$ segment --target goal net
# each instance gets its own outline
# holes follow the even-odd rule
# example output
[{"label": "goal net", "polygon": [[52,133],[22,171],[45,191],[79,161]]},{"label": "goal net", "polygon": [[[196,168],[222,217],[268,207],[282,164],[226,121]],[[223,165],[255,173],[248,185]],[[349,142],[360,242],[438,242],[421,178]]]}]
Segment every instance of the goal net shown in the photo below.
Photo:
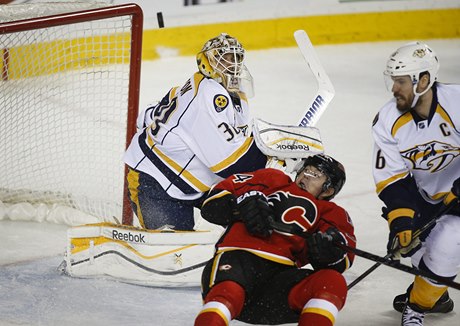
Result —
[{"label": "goal net", "polygon": [[138,111],[142,33],[142,10],[135,4],[112,6],[101,3],[65,3],[61,2],[18,5],[0,5],[0,219],[47,220],[71,225],[101,221],[131,221],[131,211],[125,192],[125,168],[122,157],[128,143],[135,132],[135,121]]}]

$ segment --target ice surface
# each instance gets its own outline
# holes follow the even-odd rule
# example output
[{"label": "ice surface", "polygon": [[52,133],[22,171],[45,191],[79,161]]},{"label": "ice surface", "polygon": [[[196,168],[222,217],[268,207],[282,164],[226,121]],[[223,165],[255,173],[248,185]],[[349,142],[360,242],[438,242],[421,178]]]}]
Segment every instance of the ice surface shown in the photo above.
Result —
[{"label": "ice surface", "polygon": [[[194,318],[201,306],[199,288],[151,288],[103,280],[73,279],[59,274],[57,268],[63,258],[67,226],[44,223],[0,221],[0,325],[160,325],[164,326],[193,325]],[[382,72],[387,58],[402,42],[385,42],[316,47],[318,54],[336,89],[336,97],[318,123],[327,152],[343,162],[347,171],[347,183],[336,201],[347,209],[354,221],[359,248],[380,255],[385,255],[387,224],[380,216],[381,203],[375,194],[371,173],[371,157],[372,143],[370,129],[373,118],[378,110],[391,96],[385,89]],[[263,51],[249,51],[247,65],[255,80],[256,97],[250,100],[254,115],[275,123],[286,124],[296,123],[315,92],[316,84],[297,48]],[[339,316],[336,325],[366,326],[371,325],[384,326],[399,325],[400,315],[391,308],[392,298],[405,290],[413,276],[388,267],[382,266],[349,291],[347,302]],[[141,99],[142,105],[161,98],[172,85],[182,85],[195,70],[194,57],[170,57],[153,62],[143,63]],[[447,40],[424,40],[439,54],[441,65],[439,80],[445,82],[460,83],[460,39]],[[450,326],[459,325],[460,303],[460,291],[451,289],[450,293],[457,305],[451,314],[427,316],[425,325]],[[349,283],[374,263],[357,256],[354,266],[345,275]],[[231,325],[244,325],[233,321]]]}]

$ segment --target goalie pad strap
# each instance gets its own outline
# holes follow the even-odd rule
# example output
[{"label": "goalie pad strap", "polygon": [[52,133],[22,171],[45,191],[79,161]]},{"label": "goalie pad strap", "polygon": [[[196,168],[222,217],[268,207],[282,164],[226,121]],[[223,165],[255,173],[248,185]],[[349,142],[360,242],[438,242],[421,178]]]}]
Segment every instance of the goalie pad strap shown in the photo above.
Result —
[{"label": "goalie pad strap", "polygon": [[176,244],[180,245],[195,244],[214,244],[220,236],[220,232],[206,231],[187,231],[161,230],[149,230],[137,228],[136,227],[124,226],[108,223],[99,223],[95,224],[89,224],[70,228],[67,232],[68,238],[84,238],[99,237],[101,236],[110,239],[124,241],[130,243],[139,243],[147,245],[172,245]]}]

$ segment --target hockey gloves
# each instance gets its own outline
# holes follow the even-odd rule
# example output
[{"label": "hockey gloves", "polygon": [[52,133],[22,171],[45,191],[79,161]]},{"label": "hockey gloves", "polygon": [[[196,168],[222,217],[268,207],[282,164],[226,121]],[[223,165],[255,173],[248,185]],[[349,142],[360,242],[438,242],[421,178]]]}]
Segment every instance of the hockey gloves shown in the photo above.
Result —
[{"label": "hockey gloves", "polygon": [[460,178],[457,178],[453,183],[451,190],[446,196],[444,199],[444,204],[446,205],[450,204],[453,200],[457,200],[458,201],[460,197]]},{"label": "hockey gloves", "polygon": [[268,237],[271,233],[272,228],[269,221],[273,219],[273,212],[266,198],[261,192],[251,191],[237,198],[236,206],[237,218],[244,223],[248,232],[252,235],[260,237]]},{"label": "hockey gloves", "polygon": [[415,214],[414,210],[407,208],[399,208],[391,211],[386,215],[390,230],[389,236],[389,240],[387,246],[388,252],[394,252],[398,248],[403,248],[407,247],[411,245],[412,240],[413,218]]},{"label": "hockey gloves", "polygon": [[308,258],[311,265],[316,269],[326,268],[340,261],[346,255],[346,251],[334,244],[339,243],[345,244],[345,240],[338,230],[334,227],[330,227],[326,232],[318,232],[311,234],[311,236],[307,237],[308,253]]},{"label": "hockey gloves", "polygon": [[457,198],[460,198],[460,177],[456,179],[453,183],[453,185],[451,191]]}]

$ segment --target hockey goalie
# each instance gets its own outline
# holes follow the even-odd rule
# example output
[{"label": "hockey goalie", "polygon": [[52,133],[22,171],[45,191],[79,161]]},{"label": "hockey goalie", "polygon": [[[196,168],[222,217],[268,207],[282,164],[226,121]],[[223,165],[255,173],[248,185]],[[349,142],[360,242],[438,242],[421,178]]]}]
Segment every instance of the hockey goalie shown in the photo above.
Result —
[{"label": "hockey goalie", "polygon": [[[74,227],[68,230],[68,244],[62,269],[68,275],[81,278],[100,277],[109,278],[130,283],[152,286],[177,287],[199,286],[202,270],[214,253],[214,247],[224,229],[218,226],[203,225],[209,229],[201,229],[197,224],[197,230],[187,231],[176,230],[166,226],[159,229],[153,230],[132,226],[125,226],[108,223],[99,223],[79,226]],[[323,151],[318,129],[312,128],[275,125],[261,120],[255,120],[253,130],[255,142],[262,153],[270,158],[269,163],[273,167],[283,170],[286,174],[295,173],[303,158]]]},{"label": "hockey goalie", "polygon": [[[118,225],[105,223],[79,226],[68,230],[68,245],[63,270],[69,275],[77,277],[107,277],[132,283],[156,286],[199,286],[203,267],[213,255],[215,244],[224,230],[221,226],[201,225],[197,221],[196,214],[203,204],[204,195],[216,184],[230,175],[257,170],[266,166],[283,170],[286,174],[295,173],[304,158],[324,152],[319,130],[313,127],[276,125],[256,118],[252,124],[247,111],[247,98],[252,91],[252,78],[244,64],[245,52],[241,44],[228,34],[223,33],[207,42],[197,56],[198,71],[181,87],[173,87],[161,101],[141,112],[137,121],[138,130],[124,157],[129,169],[128,178],[129,198],[140,227]],[[320,114],[318,96],[311,107],[315,110],[309,116]],[[203,143],[215,145],[202,147]]]}]

